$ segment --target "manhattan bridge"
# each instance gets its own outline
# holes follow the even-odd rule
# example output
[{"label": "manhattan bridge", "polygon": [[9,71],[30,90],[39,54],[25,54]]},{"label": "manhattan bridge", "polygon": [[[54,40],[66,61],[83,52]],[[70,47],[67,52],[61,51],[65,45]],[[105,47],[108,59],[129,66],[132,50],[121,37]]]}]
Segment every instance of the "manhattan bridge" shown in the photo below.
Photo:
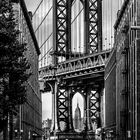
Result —
[{"label": "manhattan bridge", "polygon": [[[81,140],[88,139],[96,139],[96,135],[100,135],[100,138],[105,139],[113,139],[122,135],[126,138],[132,138],[131,124],[122,123],[125,119],[120,115],[119,119],[117,119],[117,113],[109,115],[115,116],[114,122],[109,127],[105,113],[114,109],[114,112],[118,112],[116,100],[112,100],[110,104],[107,102],[109,97],[105,95],[110,94],[106,89],[105,85],[114,86],[111,80],[107,85],[105,82],[105,74],[107,70],[107,63],[114,61],[115,64],[117,60],[109,59],[113,54],[111,53],[116,51],[112,51],[117,41],[121,41],[121,38],[117,33],[121,27],[120,23],[124,25],[123,27],[124,35],[129,29],[128,24],[123,23],[127,17],[123,17],[123,14],[130,9],[133,8],[131,15],[128,22],[130,22],[131,18],[135,12],[136,6],[139,2],[136,0],[42,0],[33,14],[33,24],[36,36],[38,40],[41,52],[39,60],[39,78],[42,92],[51,92],[53,98],[52,103],[52,116],[51,139],[70,139],[72,140],[77,139]],[[84,130],[80,132],[74,131],[72,113],[72,102],[73,98],[76,93],[80,93],[84,100]],[[124,98],[124,105],[122,102],[122,110],[128,109],[128,101],[126,101],[127,97],[123,95],[119,95]],[[117,122],[119,120],[124,120],[121,123],[125,125],[118,127]],[[126,55],[123,55],[124,65],[126,65]],[[128,82],[126,76],[125,77],[126,86]],[[135,123],[133,119],[133,125],[135,128]],[[125,54],[126,50],[121,52]],[[111,69],[108,73],[108,76],[111,72]],[[104,130],[107,126],[109,129]],[[99,133],[95,132],[99,129]],[[124,70],[123,74],[125,74]],[[115,90],[111,92],[115,92]],[[109,106],[105,105],[109,104]]]}]

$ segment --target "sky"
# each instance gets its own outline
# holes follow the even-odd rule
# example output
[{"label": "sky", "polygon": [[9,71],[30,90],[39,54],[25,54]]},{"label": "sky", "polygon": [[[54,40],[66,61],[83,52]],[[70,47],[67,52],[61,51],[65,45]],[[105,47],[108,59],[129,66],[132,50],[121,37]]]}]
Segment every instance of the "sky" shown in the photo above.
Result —
[{"label": "sky", "polygon": [[[103,8],[103,40],[103,46],[107,47],[105,48],[109,47],[110,43],[112,46],[113,42],[113,33],[114,35],[112,28],[110,31],[110,26],[112,26],[114,25],[118,9],[120,9],[121,6],[120,6],[123,2],[125,0],[103,0],[103,5],[107,8],[105,9]],[[45,120],[48,118],[51,118],[52,110],[52,97],[51,93],[45,93],[43,94],[42,95],[42,119]],[[25,1],[28,11],[32,11],[33,14],[34,12],[41,0],[25,0]],[[73,111],[74,111],[78,101],[83,117],[83,97],[78,94],[77,93],[74,97],[74,101],[72,102],[73,106]],[[111,7],[113,8],[110,8]]]},{"label": "sky", "polygon": [[30,11],[34,12],[37,7],[37,6],[41,0],[24,0],[26,4],[28,11]]},{"label": "sky", "polygon": [[42,120],[46,120],[47,118],[51,119],[52,115],[52,97],[51,93],[45,93],[43,94],[42,95]]}]

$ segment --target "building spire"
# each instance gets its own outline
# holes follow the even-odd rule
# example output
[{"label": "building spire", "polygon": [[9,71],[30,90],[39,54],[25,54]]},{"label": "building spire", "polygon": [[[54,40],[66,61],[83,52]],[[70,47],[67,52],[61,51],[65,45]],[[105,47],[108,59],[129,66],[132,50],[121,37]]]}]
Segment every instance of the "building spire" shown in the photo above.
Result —
[{"label": "building spire", "polygon": [[77,96],[77,107],[79,107],[79,101]]},{"label": "building spire", "polygon": [[79,132],[80,130],[81,132],[81,109],[80,111],[78,96],[77,98],[77,106],[75,110],[74,119],[74,126],[75,130]]}]

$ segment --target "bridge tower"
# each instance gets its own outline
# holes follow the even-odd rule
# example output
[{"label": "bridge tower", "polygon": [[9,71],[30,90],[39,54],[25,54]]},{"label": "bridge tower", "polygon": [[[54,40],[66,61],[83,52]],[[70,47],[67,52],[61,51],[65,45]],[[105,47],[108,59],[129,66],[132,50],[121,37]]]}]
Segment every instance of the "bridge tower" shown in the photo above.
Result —
[{"label": "bridge tower", "polygon": [[[45,90],[52,90],[53,100],[53,107],[52,128],[51,139],[72,139],[70,140],[79,139],[79,140],[86,139],[94,139],[94,131],[91,124],[96,124],[97,128],[101,127],[100,106],[100,100],[103,92],[104,86],[104,70],[105,62],[109,55],[110,51],[103,51],[102,48],[102,0],[78,0],[82,3],[84,10],[84,53],[78,53],[72,51],[71,42],[71,17],[72,5],[75,0],[53,0],[53,50],[51,53],[53,60],[53,65],[47,67],[41,71],[43,78],[45,82]],[[83,96],[84,100],[84,130],[81,132],[74,132],[72,113],[72,102],[73,96],[78,92]],[[59,56],[63,57],[63,61],[59,61]]]}]

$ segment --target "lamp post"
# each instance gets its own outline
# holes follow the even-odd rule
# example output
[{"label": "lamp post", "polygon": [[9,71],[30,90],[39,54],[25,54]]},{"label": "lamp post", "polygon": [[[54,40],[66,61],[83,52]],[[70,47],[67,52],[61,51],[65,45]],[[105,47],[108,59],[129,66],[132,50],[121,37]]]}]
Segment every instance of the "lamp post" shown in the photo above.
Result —
[{"label": "lamp post", "polygon": [[23,131],[21,127],[21,118],[22,120],[21,115],[21,104],[19,107],[19,118],[20,116],[19,120],[20,122],[19,123],[20,127],[19,125],[20,136],[19,140],[23,139],[22,138],[22,135],[20,134],[23,134]]},{"label": "lamp post", "polygon": [[22,139],[23,134],[23,130],[19,130],[19,132],[16,128],[14,131],[15,137],[16,138]]},{"label": "lamp post", "polygon": [[19,140],[22,140],[23,135],[23,131],[21,121],[22,117],[21,119],[21,105],[19,105],[19,129],[15,129],[14,132],[15,138],[19,138]]}]

